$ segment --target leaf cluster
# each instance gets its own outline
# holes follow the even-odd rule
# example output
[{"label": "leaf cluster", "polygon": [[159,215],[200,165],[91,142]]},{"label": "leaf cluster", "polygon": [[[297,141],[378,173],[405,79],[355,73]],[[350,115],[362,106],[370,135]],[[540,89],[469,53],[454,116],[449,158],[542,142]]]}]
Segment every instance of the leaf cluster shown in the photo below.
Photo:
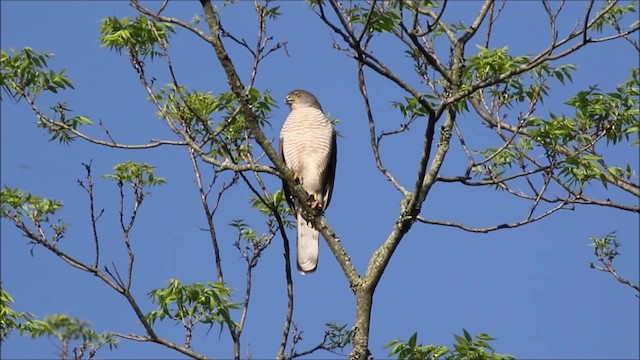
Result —
[{"label": "leaf cluster", "polygon": [[267,0],[264,5],[259,3],[255,3],[256,11],[260,13],[265,17],[270,20],[274,20],[278,19],[281,15],[280,6],[269,6],[271,1]]},{"label": "leaf cluster", "polygon": [[72,131],[77,129],[80,125],[92,125],[93,123],[88,117],[80,115],[69,118],[67,118],[66,113],[72,111],[66,105],[66,104],[62,102],[50,107],[51,110],[54,111],[55,117],[55,122],[43,116],[40,116],[36,124],[38,127],[46,129],[51,135],[50,141],[58,140],[61,144],[68,144],[74,140],[75,140],[76,136]]},{"label": "leaf cluster", "polygon": [[156,177],[154,173],[155,167],[143,162],[139,163],[135,163],[131,161],[127,161],[127,162],[115,165],[113,169],[115,173],[103,175],[102,178],[111,179],[121,184],[127,184],[136,190],[141,189],[147,186],[154,186],[163,184],[166,182],[164,178]]},{"label": "leaf cluster", "polygon": [[[158,116],[171,121],[177,121],[196,142],[206,144],[207,155],[222,158],[230,157],[235,163],[243,162],[251,151],[251,143],[247,141],[252,138],[247,126],[245,117],[239,110],[239,103],[236,96],[231,91],[214,95],[210,92],[190,91],[184,86],[177,86],[169,83],[166,88],[159,89],[154,95],[155,99],[161,104]],[[268,119],[273,108],[277,107],[276,102],[267,90],[262,92],[252,87],[248,94],[251,106],[261,126],[269,125]]]},{"label": "leaf cluster", "polygon": [[508,109],[512,109],[514,104],[519,104],[523,103],[528,104],[544,103],[544,100],[549,94],[550,87],[549,80],[554,79],[565,85],[566,81],[572,82],[572,72],[577,68],[572,64],[566,64],[554,67],[547,63],[543,63],[527,74],[528,79],[525,79],[525,74],[512,77],[506,81],[503,87],[496,86],[491,88],[489,92],[494,98],[499,99],[499,105],[504,106]]},{"label": "leaf cluster", "polygon": [[[0,52],[1,67],[0,85],[6,94],[17,101],[25,97],[33,108],[35,108],[35,100],[39,94],[46,91],[56,93],[61,90],[73,87],[71,80],[66,76],[64,68],[59,72],[49,69],[47,62],[53,55],[47,52],[39,52],[27,47],[18,51],[12,50],[8,53],[4,51]],[[37,110],[38,119],[36,125],[47,130],[52,136],[50,140],[57,140],[62,143],[68,143],[74,140],[75,136],[71,130],[75,130],[81,125],[92,124],[91,120],[85,116],[66,117],[67,113],[71,111],[63,101],[49,108],[54,112],[56,120],[52,120]]]},{"label": "leaf cluster", "polygon": [[220,332],[226,326],[234,330],[239,325],[231,319],[231,310],[238,309],[240,304],[229,302],[232,293],[232,289],[225,287],[223,283],[215,282],[210,282],[205,285],[200,283],[182,284],[176,279],[170,279],[168,287],[156,289],[149,292],[149,296],[154,304],[158,305],[158,309],[152,311],[145,316],[148,321],[153,324],[157,320],[161,321],[167,318],[189,329],[200,323],[209,324],[210,328],[217,324],[221,326]]},{"label": "leaf cluster", "polygon": [[387,4],[383,3],[378,4],[378,6],[364,7],[357,3],[355,5],[345,11],[347,20],[352,24],[358,24],[364,26],[367,33],[381,33],[390,32],[399,25],[402,19],[400,12],[392,3]]},{"label": "leaf cluster", "polygon": [[[392,107],[398,109],[404,118],[411,122],[417,118],[421,117],[425,118],[429,116],[429,112],[416,98],[412,97],[404,97],[403,101],[392,101],[391,103]],[[434,100],[438,98],[431,94],[423,94],[423,97],[429,99]],[[429,104],[435,107],[435,102],[429,101]]]},{"label": "leaf cluster", "polygon": [[342,349],[351,344],[353,334],[353,330],[347,329],[347,324],[341,325],[334,323],[325,323],[327,330],[325,330],[326,342],[326,346],[331,349]]},{"label": "leaf cluster", "polygon": [[237,230],[238,238],[238,242],[241,240],[251,244],[253,248],[262,248],[269,241],[271,237],[267,234],[259,234],[249,225],[245,221],[241,219],[237,219],[232,221],[229,225]]},{"label": "leaf cluster", "polygon": [[529,63],[528,56],[515,56],[508,54],[508,47],[503,47],[491,49],[478,45],[479,52],[468,58],[463,74],[466,79],[472,80],[484,80],[497,77],[515,69],[524,64]]},{"label": "leaf cluster", "polygon": [[561,162],[560,174],[566,177],[569,183],[584,184],[592,180],[600,180],[605,188],[608,183],[607,177],[620,178],[630,181],[635,174],[628,163],[625,167],[613,166],[602,168],[602,156],[594,151],[594,146],[601,138],[605,138],[607,144],[616,144],[625,140],[637,146],[640,132],[640,110],[637,105],[637,99],[640,92],[639,69],[632,69],[630,78],[618,86],[615,91],[606,93],[593,86],[587,90],[579,92],[564,103],[574,109],[575,115],[569,116],[550,113],[548,121],[531,115],[523,125],[528,129],[531,139],[544,148],[547,153]]},{"label": "leaf cluster", "polygon": [[42,320],[36,319],[31,313],[15,312],[11,307],[14,301],[8,292],[0,288],[0,341],[4,341],[11,331],[18,330],[21,335],[26,335],[34,339],[46,336],[55,338],[60,341],[65,352],[70,341],[80,340],[82,351],[89,350],[89,358],[93,357],[99,349],[106,345],[111,350],[118,347],[119,344],[118,339],[109,333],[98,333],[91,328],[89,323],[64,314],[54,314],[47,316]]},{"label": "leaf cluster", "polygon": [[[520,138],[519,143],[511,143],[504,147],[492,147],[482,150],[474,151],[482,156],[486,160],[482,166],[475,166],[472,170],[472,172],[479,176],[482,180],[492,181],[505,175],[506,171],[513,166],[515,162],[523,161],[526,155],[526,151],[532,148],[529,144],[530,143],[527,138]],[[496,187],[499,188],[499,187],[496,183]]]},{"label": "leaf cluster", "polygon": [[27,97],[31,99],[35,98],[44,91],[48,91],[56,93],[60,90],[73,87],[72,83],[66,75],[64,69],[58,72],[48,69],[47,61],[54,55],[48,52],[38,52],[29,47],[25,47],[18,51],[12,49],[8,53],[3,50],[0,53],[1,72],[0,73],[0,85],[6,94],[12,98],[18,100],[23,97]]},{"label": "leaf cluster", "polygon": [[0,197],[1,213],[2,217],[21,217],[25,216],[35,222],[49,222],[49,216],[54,214],[63,207],[62,202],[58,200],[43,198],[21,190],[17,188],[13,189],[5,186],[0,192]]},{"label": "leaf cluster", "polygon": [[[624,139],[630,141],[630,135],[640,133],[640,109],[637,102],[640,95],[640,69],[636,68],[631,70],[630,77],[624,82],[616,87],[616,91],[604,93],[596,86],[592,86],[587,90],[579,92],[565,103],[575,109],[575,120],[579,130],[588,135],[575,138],[581,145],[589,143],[594,135],[604,134],[608,144],[616,144]],[[634,145],[639,145],[636,137]]]},{"label": "leaf cluster", "polygon": [[[637,12],[637,5],[636,1],[630,1],[617,5],[613,6],[610,10],[597,20],[591,27],[598,32],[602,33],[606,25],[615,27],[619,27],[620,22],[621,22],[626,14],[632,14]],[[639,20],[630,25],[631,28],[636,27],[640,21]]]},{"label": "leaf cluster", "polygon": [[620,254],[618,251],[620,244],[617,239],[616,232],[614,231],[602,237],[595,237],[593,236],[590,238],[592,242],[591,247],[592,245],[595,249],[596,256],[606,258],[609,262],[613,261],[616,256]]},{"label": "leaf cluster", "polygon": [[[574,65],[568,64],[553,66],[545,62],[525,73],[511,76],[487,89],[493,100],[496,107],[505,107],[512,110],[514,104],[522,103],[533,104],[542,103],[550,90],[549,80],[554,79],[564,85],[567,80],[572,81],[572,73],[575,69]],[[529,63],[531,56],[515,56],[508,53],[508,47],[495,48],[491,49],[478,45],[479,52],[468,59],[463,70],[463,90],[475,83],[497,78],[513,71]],[[459,105],[459,111],[468,111],[467,101],[462,101]]]},{"label": "leaf cluster", "polygon": [[175,33],[173,25],[154,21],[142,15],[138,15],[134,20],[128,17],[124,17],[120,19],[114,16],[105,18],[102,22],[100,27],[101,41],[101,46],[110,48],[120,55],[124,49],[132,55],[143,59],[148,57],[152,59],[157,56],[162,57],[163,53],[160,49],[167,41],[171,34]]},{"label": "leaf cluster", "polygon": [[[603,92],[596,85],[580,91],[564,103],[573,109],[574,116],[550,112],[546,119],[532,113],[538,103],[542,103],[550,88],[549,81],[553,79],[564,85],[567,80],[571,82],[574,65],[567,64],[554,67],[545,62],[525,75],[515,76],[486,90],[491,96],[491,107],[498,109],[503,106],[511,110],[515,104],[524,104],[529,107],[528,115],[520,115],[518,128],[514,131],[523,130],[502,146],[474,151],[485,159],[482,166],[475,167],[471,170],[485,180],[494,181],[503,176],[509,168],[516,164],[523,167],[531,153],[536,147],[541,148],[554,167],[569,185],[582,185],[594,180],[599,180],[606,188],[612,179],[616,182],[619,178],[630,182],[635,174],[630,164],[619,166],[605,166],[602,155],[596,151],[596,144],[605,139],[607,145],[615,145],[624,140],[636,146],[640,132],[640,110],[637,105],[637,99],[640,94],[639,69],[631,69],[629,78],[615,88],[615,91]],[[486,65],[485,70],[494,76],[503,71],[508,71],[518,65],[498,63],[512,57],[503,52],[504,48],[500,51],[492,50],[484,53],[491,55],[498,64]],[[471,59],[472,65],[465,70],[476,74],[483,61]],[[405,109],[404,114],[410,118],[413,114]]]},{"label": "leaf cluster", "polygon": [[96,345],[96,347],[100,347],[104,345],[109,345],[110,349],[115,346],[117,348],[118,341],[110,335],[105,333],[99,334],[90,328],[90,324],[86,321],[81,320],[64,314],[53,314],[46,317],[42,320],[34,320],[27,331],[32,338],[36,338],[44,336],[56,337],[60,340],[79,340]]},{"label": "leaf cluster", "polygon": [[13,298],[2,288],[0,288],[0,343],[5,341],[9,334],[14,330],[19,330],[21,333],[29,328],[27,323],[31,322],[33,317],[30,313],[24,312],[17,312],[12,309],[11,306],[14,302]]},{"label": "leaf cluster", "polygon": [[280,216],[286,227],[290,229],[294,227],[293,222],[289,217],[293,213],[286,202],[285,195],[281,189],[271,194],[267,194],[263,196],[259,197],[255,195],[251,197],[251,206],[263,214],[269,216],[274,216],[274,209]]},{"label": "leaf cluster", "polygon": [[514,356],[506,354],[499,354],[487,343],[496,339],[488,335],[482,333],[472,337],[468,331],[463,328],[463,336],[454,334],[455,342],[452,350],[444,346],[428,345],[423,345],[417,342],[417,333],[415,333],[406,341],[395,339],[384,347],[390,349],[390,357],[395,355],[398,360],[429,360],[433,359],[454,360],[465,360],[469,359],[478,360],[490,360],[515,359]]},{"label": "leaf cluster", "polygon": [[[26,217],[31,220],[38,230],[39,237],[39,241],[47,241],[41,225],[44,223],[50,223],[50,216],[53,215],[61,209],[63,205],[59,200],[43,198],[24,191],[17,188],[12,189],[6,186],[0,192],[0,217],[10,218],[17,224],[26,228],[21,219],[22,217]],[[49,226],[53,232],[50,242],[55,245],[59,240],[63,238],[70,225],[63,222],[61,218],[55,223],[51,223]]]}]

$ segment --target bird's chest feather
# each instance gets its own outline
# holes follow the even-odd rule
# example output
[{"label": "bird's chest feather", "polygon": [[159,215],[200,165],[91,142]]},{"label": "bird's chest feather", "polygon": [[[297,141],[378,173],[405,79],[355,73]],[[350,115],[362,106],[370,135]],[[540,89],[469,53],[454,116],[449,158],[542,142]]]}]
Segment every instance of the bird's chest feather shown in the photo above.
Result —
[{"label": "bird's chest feather", "polygon": [[333,133],[333,129],[331,124],[320,110],[313,109],[308,111],[300,110],[292,111],[283,126],[281,137],[283,144],[283,152],[287,165],[295,171],[301,171],[307,168],[321,169],[325,167],[329,156]]}]

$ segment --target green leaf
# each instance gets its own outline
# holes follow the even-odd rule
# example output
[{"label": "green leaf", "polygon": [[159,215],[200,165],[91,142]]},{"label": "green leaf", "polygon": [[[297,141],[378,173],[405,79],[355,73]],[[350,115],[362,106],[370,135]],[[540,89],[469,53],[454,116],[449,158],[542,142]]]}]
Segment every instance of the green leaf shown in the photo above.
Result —
[{"label": "green leaf", "polygon": [[466,329],[463,329],[463,333],[466,340],[470,342],[473,340],[473,339],[469,333]]},{"label": "green leaf", "polygon": [[73,118],[72,117],[72,121],[79,124],[86,124],[91,125],[93,124],[92,121],[88,118],[84,116],[77,116]]},{"label": "green leaf", "polygon": [[410,337],[408,342],[408,346],[412,348],[416,346],[417,336],[417,332],[413,333],[411,337]]}]

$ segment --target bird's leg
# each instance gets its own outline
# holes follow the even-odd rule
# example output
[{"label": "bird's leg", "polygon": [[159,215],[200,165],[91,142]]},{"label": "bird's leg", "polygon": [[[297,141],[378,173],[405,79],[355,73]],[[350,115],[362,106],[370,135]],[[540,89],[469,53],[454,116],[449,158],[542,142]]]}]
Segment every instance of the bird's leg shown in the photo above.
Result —
[{"label": "bird's leg", "polygon": [[294,181],[296,181],[302,184],[302,176],[300,176],[297,172],[293,172],[293,177]]}]

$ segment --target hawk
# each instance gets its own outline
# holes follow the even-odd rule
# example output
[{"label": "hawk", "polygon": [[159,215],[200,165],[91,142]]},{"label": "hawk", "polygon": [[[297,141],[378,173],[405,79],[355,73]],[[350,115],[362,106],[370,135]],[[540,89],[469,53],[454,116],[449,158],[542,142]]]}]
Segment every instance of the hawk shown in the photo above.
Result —
[{"label": "hawk", "polygon": [[[312,207],[316,209],[325,210],[331,199],[334,183],[337,155],[336,133],[331,122],[324,113],[316,97],[307,91],[303,90],[293,90],[286,97],[286,101],[291,110],[284,123],[280,135],[279,153],[284,163],[293,171],[295,179],[301,182],[302,186],[313,199]],[[283,180],[283,190],[288,203],[296,215],[297,223],[297,266],[302,275],[316,270],[318,259],[318,246],[319,232],[301,216],[301,210],[296,208],[286,184]]]}]

